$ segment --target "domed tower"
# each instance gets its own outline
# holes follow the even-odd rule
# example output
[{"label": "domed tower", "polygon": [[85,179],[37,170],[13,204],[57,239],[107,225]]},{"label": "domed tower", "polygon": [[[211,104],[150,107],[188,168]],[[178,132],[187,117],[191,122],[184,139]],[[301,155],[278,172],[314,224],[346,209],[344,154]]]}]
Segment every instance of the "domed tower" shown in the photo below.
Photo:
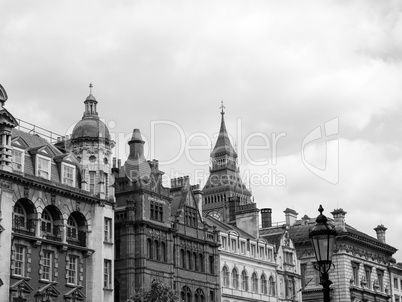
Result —
[{"label": "domed tower", "polygon": [[66,149],[74,153],[80,163],[82,171],[81,188],[88,191],[92,194],[101,198],[109,200],[114,197],[113,187],[111,187],[111,151],[115,143],[111,140],[109,131],[105,123],[100,120],[98,115],[97,108],[98,103],[96,99],[92,94],[92,84],[90,84],[90,93],[84,102],[85,110],[81,121],[78,122],[74,128],[70,138],[66,144]]},{"label": "domed tower", "polygon": [[230,141],[226,128],[224,117],[225,113],[223,103],[221,109],[221,122],[219,134],[214,148],[211,154],[211,161],[210,174],[208,180],[203,189],[203,212],[205,216],[209,215],[228,223],[235,219],[233,215],[237,207],[253,203],[251,199],[251,194],[242,181],[239,172],[237,165],[237,154]]}]

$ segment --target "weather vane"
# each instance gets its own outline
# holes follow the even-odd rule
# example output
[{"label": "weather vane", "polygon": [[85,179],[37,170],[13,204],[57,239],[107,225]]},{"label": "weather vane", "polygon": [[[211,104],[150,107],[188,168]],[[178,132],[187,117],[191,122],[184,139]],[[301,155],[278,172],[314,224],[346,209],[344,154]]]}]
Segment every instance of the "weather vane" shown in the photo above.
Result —
[{"label": "weather vane", "polygon": [[92,90],[93,86],[91,82],[89,85],[90,90],[90,94],[92,94]]},{"label": "weather vane", "polygon": [[223,100],[221,100],[221,106],[219,107],[221,110],[221,114],[222,114],[226,113],[224,112],[225,106],[223,104]]}]

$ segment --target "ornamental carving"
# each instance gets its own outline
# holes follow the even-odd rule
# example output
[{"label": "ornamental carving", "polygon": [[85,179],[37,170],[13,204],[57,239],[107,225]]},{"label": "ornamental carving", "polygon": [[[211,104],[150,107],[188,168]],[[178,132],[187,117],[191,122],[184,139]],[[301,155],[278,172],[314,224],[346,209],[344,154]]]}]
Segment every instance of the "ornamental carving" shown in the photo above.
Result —
[{"label": "ornamental carving", "polygon": [[12,188],[12,184],[6,181],[2,180],[0,180],[0,187],[3,188],[10,189]]}]

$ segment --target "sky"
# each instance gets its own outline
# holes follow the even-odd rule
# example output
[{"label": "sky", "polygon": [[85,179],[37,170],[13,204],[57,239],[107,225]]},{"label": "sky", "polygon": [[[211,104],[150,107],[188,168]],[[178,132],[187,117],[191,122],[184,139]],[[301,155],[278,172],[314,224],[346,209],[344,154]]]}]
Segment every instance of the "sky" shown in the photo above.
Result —
[{"label": "sky", "polygon": [[[0,81],[9,96],[5,106],[15,117],[62,135],[70,134],[75,123],[81,119],[84,109],[83,102],[89,93],[89,83],[93,84],[93,95],[97,98],[99,116],[107,124],[116,143],[114,154],[124,162],[128,156],[127,142],[135,128],[139,128],[146,143],[146,158],[158,158],[167,186],[172,178],[189,174],[193,184],[204,185],[209,172],[209,155],[219,130],[223,100],[226,125],[238,154],[238,162],[243,180],[250,187],[258,208],[273,208],[273,222],[285,221],[283,210],[293,208],[302,216],[316,217],[321,203],[327,216],[335,209],[341,208],[346,211],[346,223],[374,237],[376,225],[383,224],[388,228],[386,235],[387,243],[401,250],[402,206],[402,0],[369,0],[201,1],[42,1],[0,1]],[[396,252],[395,257],[402,262],[402,252]]]}]

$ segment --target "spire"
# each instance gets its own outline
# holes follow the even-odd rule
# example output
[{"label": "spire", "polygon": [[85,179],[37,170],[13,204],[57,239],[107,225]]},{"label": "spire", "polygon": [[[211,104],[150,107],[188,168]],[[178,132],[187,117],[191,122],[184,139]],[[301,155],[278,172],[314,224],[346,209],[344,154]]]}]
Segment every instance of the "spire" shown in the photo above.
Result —
[{"label": "spire", "polygon": [[124,169],[126,176],[132,181],[147,181],[149,178],[151,173],[151,169],[144,155],[144,143],[139,129],[134,129],[133,134],[131,139],[128,143],[130,147],[130,152],[127,161],[125,162]]},{"label": "spire", "polygon": [[211,154],[212,157],[217,157],[223,155],[227,155],[234,158],[237,158],[237,155],[230,141],[226,128],[224,117],[225,112],[224,111],[225,106],[223,104],[223,100],[220,107],[221,111],[221,122],[220,129],[217,141],[213,150]]}]

